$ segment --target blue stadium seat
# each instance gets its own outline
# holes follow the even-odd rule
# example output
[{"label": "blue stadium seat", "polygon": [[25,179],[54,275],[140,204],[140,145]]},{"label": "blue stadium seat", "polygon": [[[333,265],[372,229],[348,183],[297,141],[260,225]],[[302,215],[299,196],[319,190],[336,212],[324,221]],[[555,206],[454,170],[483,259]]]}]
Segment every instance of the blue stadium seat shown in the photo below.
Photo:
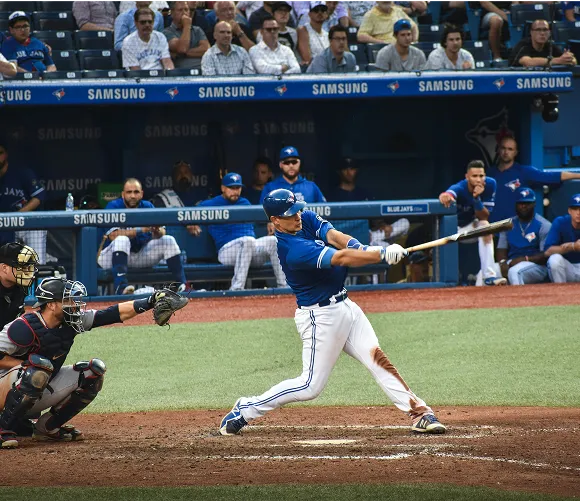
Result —
[{"label": "blue stadium seat", "polygon": [[86,70],[108,70],[119,69],[118,61],[114,50],[79,50],[78,53],[81,69]]},{"label": "blue stadium seat", "polygon": [[5,1],[0,3],[0,11],[8,11],[12,12],[17,11],[31,12],[37,10],[37,3],[32,1]]},{"label": "blue stadium seat", "polygon": [[43,75],[43,80],[59,80],[82,79],[82,72],[78,70],[74,71],[65,71],[45,72]]},{"label": "blue stadium seat", "polygon": [[428,3],[428,7],[427,11],[431,14],[433,21],[434,24],[438,24],[440,23],[441,11],[441,2],[434,1]]},{"label": "blue stadium seat", "polygon": [[437,42],[417,42],[413,44],[413,45],[424,52],[426,57],[428,57],[430,53],[434,50],[439,47],[439,43]]},{"label": "blue stadium seat", "polygon": [[359,28],[354,26],[352,26],[347,28],[347,32],[348,42],[349,45],[356,44],[358,43],[357,38],[357,36]]},{"label": "blue stadium seat", "polygon": [[125,70],[125,78],[159,78],[165,76],[165,70]]},{"label": "blue stadium seat", "polygon": [[45,12],[62,11],[72,11],[73,3],[75,2],[69,1],[62,1],[47,1],[39,2],[42,6],[41,10]]},{"label": "blue stadium seat", "polygon": [[381,49],[387,45],[388,44],[382,43],[370,43],[366,45],[367,54],[367,58],[369,63],[375,63],[377,54]]},{"label": "blue stadium seat", "polygon": [[419,42],[439,42],[441,37],[441,33],[443,28],[439,25],[419,25]]},{"label": "blue stadium seat", "polygon": [[353,44],[349,46],[349,50],[355,57],[357,64],[362,67],[369,63],[366,49],[366,44]]},{"label": "blue stadium seat", "polygon": [[471,34],[471,40],[480,40],[480,28],[483,10],[481,9],[475,9],[470,6],[470,2],[466,2],[466,12],[468,20],[469,30]]},{"label": "blue stadium seat", "polygon": [[47,30],[70,31],[74,31],[76,28],[76,24],[71,11],[67,12],[34,12],[32,15],[32,19],[36,30],[43,31]]},{"label": "blue stadium seat", "polygon": [[554,42],[567,42],[571,39],[577,40],[580,39],[580,21],[577,21],[573,23],[567,22],[561,22],[555,23],[552,30]]},{"label": "blue stadium seat", "polygon": [[476,62],[479,61],[486,61],[491,59],[491,53],[489,48],[489,44],[487,40],[483,41],[465,41],[463,44],[463,48],[469,51],[473,56]]},{"label": "blue stadium seat", "polygon": [[478,60],[476,57],[475,62],[475,68],[478,69],[488,69],[492,67],[492,61],[490,60]]},{"label": "blue stadium seat", "polygon": [[374,63],[371,63],[366,66],[366,71],[369,72],[383,72],[385,71],[377,67]]},{"label": "blue stadium seat", "polygon": [[0,19],[0,31],[5,32],[8,34],[8,19]]},{"label": "blue stadium seat", "polygon": [[540,3],[536,4],[520,4],[511,6],[511,12],[508,20],[512,26],[523,25],[528,21],[533,21],[539,19],[544,19],[549,22],[551,21],[550,6]]},{"label": "blue stadium seat", "polygon": [[109,31],[79,31],[74,32],[74,37],[77,50],[113,50],[113,33]]},{"label": "blue stadium seat", "polygon": [[16,80],[40,80],[40,74],[37,72],[31,73],[33,72],[27,72],[23,73],[19,71],[13,79]]},{"label": "blue stadium seat", "polygon": [[0,11],[0,19],[3,20],[5,19],[6,20],[8,19],[11,13],[10,11]]},{"label": "blue stadium seat", "polygon": [[52,50],[52,58],[55,64],[58,71],[75,71],[80,69],[76,51],[72,50],[64,51],[56,50]]},{"label": "blue stadium seat", "polygon": [[48,45],[54,50],[74,50],[74,46],[71,32],[67,31],[36,31],[32,33],[32,36],[37,38],[42,41]]},{"label": "blue stadium seat", "polygon": [[120,78],[124,78],[124,70],[120,69],[113,69],[109,70],[86,70],[82,72],[84,78],[97,78],[101,79]]},{"label": "blue stadium seat", "polygon": [[201,76],[201,69],[181,68],[175,68],[177,69],[165,70],[165,76],[170,77],[184,77],[197,76]]}]

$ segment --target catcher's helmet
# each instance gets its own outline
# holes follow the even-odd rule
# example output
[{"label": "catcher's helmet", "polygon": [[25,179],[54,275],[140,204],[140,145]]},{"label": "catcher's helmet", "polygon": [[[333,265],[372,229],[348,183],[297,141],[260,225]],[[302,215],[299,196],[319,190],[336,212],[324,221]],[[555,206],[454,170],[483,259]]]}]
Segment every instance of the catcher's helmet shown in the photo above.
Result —
[{"label": "catcher's helmet", "polygon": [[16,283],[26,289],[32,285],[38,271],[37,265],[39,264],[39,259],[37,253],[30,247],[17,242],[11,242],[5,244],[0,247],[0,263],[4,263],[11,267]]},{"label": "catcher's helmet", "polygon": [[273,216],[280,217],[287,217],[292,216],[306,207],[306,203],[302,201],[297,200],[294,193],[286,189],[277,189],[270,192],[265,198],[263,202],[263,207],[266,214],[269,218]]},{"label": "catcher's helmet", "polygon": [[72,327],[77,332],[84,332],[83,320],[86,304],[84,300],[87,294],[86,288],[81,282],[75,281],[75,282],[61,278],[53,277],[49,277],[42,280],[36,289],[35,293],[37,301],[32,307],[39,307],[51,302],[62,302],[65,323]]}]

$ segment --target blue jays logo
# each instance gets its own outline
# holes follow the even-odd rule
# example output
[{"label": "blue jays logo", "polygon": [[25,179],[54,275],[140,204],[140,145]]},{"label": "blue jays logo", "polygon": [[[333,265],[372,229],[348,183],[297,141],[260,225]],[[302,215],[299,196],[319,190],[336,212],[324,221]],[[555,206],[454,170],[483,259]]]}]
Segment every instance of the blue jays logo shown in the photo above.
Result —
[{"label": "blue jays logo", "polygon": [[400,86],[398,82],[399,81],[396,81],[388,85],[388,88],[394,93],[398,90]]},{"label": "blue jays logo", "polygon": [[526,234],[524,238],[530,242],[530,243],[537,238],[535,232],[531,232],[531,233]]},{"label": "blue jays logo", "polygon": [[289,155],[293,153],[293,148],[286,148],[284,151],[285,153]]},{"label": "blue jays logo", "polygon": [[287,91],[288,90],[286,85],[284,83],[283,85],[276,87],[275,90],[280,96],[283,96]]},{"label": "blue jays logo", "polygon": [[508,109],[505,107],[495,114],[480,119],[473,128],[468,130],[465,135],[466,140],[477,147],[482,155],[487,166],[495,165],[497,158],[497,152],[498,142],[502,137],[514,133],[509,129],[508,122]]},{"label": "blue jays logo", "polygon": [[496,87],[499,90],[503,89],[502,88],[505,84],[503,77],[502,78],[496,79],[493,83]]},{"label": "blue jays logo", "polygon": [[575,198],[574,196],[574,201],[578,204],[580,204],[580,196],[576,196]]},{"label": "blue jays logo", "polygon": [[[521,191],[520,192],[520,196],[526,198],[524,197],[528,197],[530,195],[530,191],[526,189],[525,189]],[[512,188],[509,186],[508,186],[508,187]]]},{"label": "blue jays logo", "polygon": [[172,101],[179,93],[179,91],[176,86],[172,88],[167,90],[166,93],[167,94],[171,97]]},{"label": "blue jays logo", "polygon": [[240,176],[236,175],[232,175],[234,176],[231,176],[231,180],[237,183],[238,182],[240,181]]},{"label": "blue jays logo", "polygon": [[[505,184],[505,186],[509,188],[512,192],[515,192],[521,185],[519,179],[516,179]],[[528,196],[529,192],[524,195],[524,192],[522,192],[522,196],[527,196]]]},{"label": "blue jays logo", "polygon": [[60,101],[66,94],[66,93],[63,88],[60,89],[55,91],[51,94],[54,96]]}]

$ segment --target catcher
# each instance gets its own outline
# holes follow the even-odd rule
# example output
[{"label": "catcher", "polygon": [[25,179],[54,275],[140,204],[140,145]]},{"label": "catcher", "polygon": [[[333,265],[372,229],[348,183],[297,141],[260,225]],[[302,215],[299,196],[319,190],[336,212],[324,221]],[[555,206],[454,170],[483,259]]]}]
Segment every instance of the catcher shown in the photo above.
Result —
[{"label": "catcher", "polygon": [[98,357],[70,365],[63,365],[77,335],[97,327],[125,321],[153,308],[155,321],[161,325],[166,325],[173,313],[187,304],[188,300],[168,289],[156,291],[149,297],[120,303],[101,310],[85,310],[86,289],[82,283],[54,277],[43,279],[36,289],[37,302],[34,306],[38,311],[27,313],[6,325],[0,333],[0,448],[14,448],[18,446],[15,429],[19,429],[22,421],[39,416],[42,411],[49,410],[38,418],[34,426],[33,439],[44,441],[62,441],[81,440],[83,436],[80,430],[67,422],[92,402],[102,388],[106,366]]}]

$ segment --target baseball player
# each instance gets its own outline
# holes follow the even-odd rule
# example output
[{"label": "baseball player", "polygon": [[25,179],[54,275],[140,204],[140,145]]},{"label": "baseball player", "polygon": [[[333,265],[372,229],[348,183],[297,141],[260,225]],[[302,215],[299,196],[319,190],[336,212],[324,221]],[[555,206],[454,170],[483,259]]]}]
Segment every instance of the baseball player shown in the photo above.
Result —
[{"label": "baseball player", "polygon": [[[126,276],[128,267],[143,268],[152,266],[165,259],[168,267],[174,276],[174,280],[179,283],[178,292],[186,291],[186,279],[181,258],[181,251],[174,237],[166,234],[165,227],[140,227],[138,228],[113,228],[104,234],[102,243],[103,249],[100,253],[97,262],[104,269],[113,269],[115,294],[132,294],[135,290],[134,285],[129,285]],[[143,192],[141,182],[134,178],[129,178],[124,183],[121,197],[108,203],[105,209],[116,209],[155,208],[151,202],[143,200]]]},{"label": "baseball player", "polygon": [[568,215],[558,217],[552,222],[552,226],[546,239],[545,246],[546,250],[545,254],[548,259],[547,263],[550,279],[555,283],[580,282],[580,193],[571,197],[568,207]]},{"label": "baseball player", "polygon": [[[486,176],[484,164],[481,160],[475,160],[468,163],[465,179],[453,185],[439,195],[439,200],[446,208],[457,203],[457,211],[459,231],[471,230],[484,225],[488,225],[488,219],[493,210],[495,202],[496,183],[494,179]],[[478,237],[478,245],[480,261],[485,285],[507,285],[507,280],[496,272],[494,255],[493,236]]]},{"label": "baseball player", "polygon": [[[500,234],[497,251],[497,257],[499,262],[495,264],[496,273],[507,278],[511,285],[521,285],[537,283],[541,283],[547,280],[548,274],[544,252],[546,239],[552,223],[535,213],[536,196],[532,189],[523,187],[518,189],[518,197],[515,204],[515,215],[512,219],[514,228]],[[481,285],[482,275],[480,270],[478,274],[476,285]]]},{"label": "baseball player", "polygon": [[[244,290],[248,273],[250,266],[260,266],[269,261],[271,262],[278,287],[287,287],[285,276],[279,261],[276,246],[276,237],[267,235],[256,240],[255,236],[254,225],[250,223],[237,223],[233,224],[216,224],[208,226],[208,230],[215,243],[218,250],[218,259],[223,265],[234,266],[234,275],[232,279],[230,290]],[[221,187],[222,195],[204,201],[198,206],[206,206],[251,205],[247,199],[240,196],[243,185],[241,175],[231,172],[223,177]]]},{"label": "baseball player", "polygon": [[330,223],[311,211],[302,209],[307,205],[288,190],[278,189],[268,194],[263,203],[264,210],[275,227],[280,261],[288,282],[297,299],[295,322],[303,343],[303,371],[299,377],[279,383],[260,396],[239,398],[231,411],[222,419],[219,430],[222,435],[236,434],[250,421],[288,403],[314,399],[322,391],[342,350],[364,365],[371,373],[379,385],[396,406],[412,418],[412,430],[421,433],[445,433],[445,426],[438,421],[430,407],[411,391],[399,373],[379,346],[378,340],[370,323],[358,305],[349,299],[344,284],[348,268],[383,262],[393,265],[398,263],[407,253],[398,243],[385,248],[364,246],[354,238],[338,231]]},{"label": "baseball player", "polygon": [[37,302],[34,306],[38,311],[27,313],[5,326],[0,333],[0,449],[18,447],[15,430],[22,420],[37,416],[46,409],[51,409],[42,415],[35,424],[33,438],[44,441],[69,441],[82,439],[82,433],[72,425],[65,424],[92,402],[101,389],[106,368],[100,359],[94,358],[71,365],[63,366],[77,335],[97,327],[123,322],[153,308],[158,297],[158,291],[148,298],[120,303],[103,310],[85,310],[86,289],[82,283],[54,277],[43,279],[36,289]]}]

